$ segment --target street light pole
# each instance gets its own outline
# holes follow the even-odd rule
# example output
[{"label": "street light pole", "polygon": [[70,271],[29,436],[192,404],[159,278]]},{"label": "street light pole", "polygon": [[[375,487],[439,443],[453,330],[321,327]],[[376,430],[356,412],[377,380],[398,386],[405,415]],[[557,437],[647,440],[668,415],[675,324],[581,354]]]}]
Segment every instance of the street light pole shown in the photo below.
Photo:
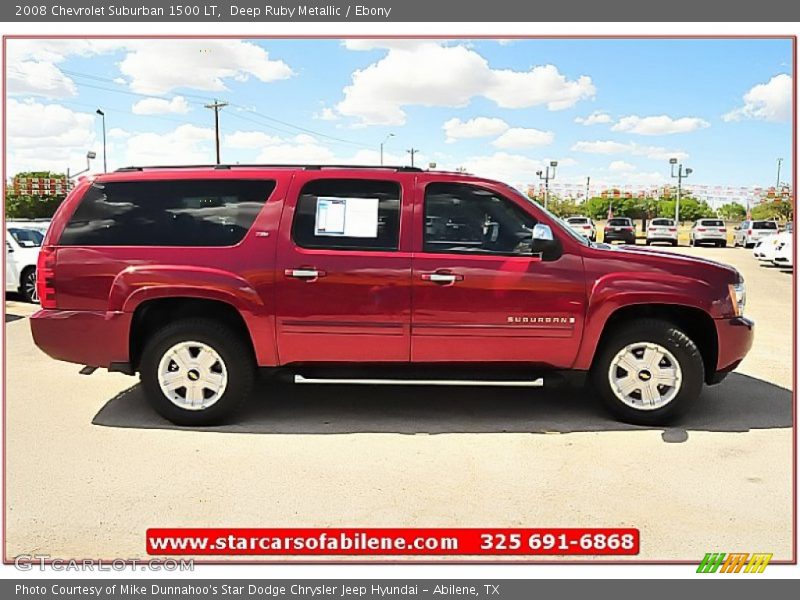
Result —
[{"label": "street light pole", "polygon": [[589,201],[590,185],[590,178],[591,177],[587,176],[586,183],[586,188],[585,201]]},{"label": "street light pole", "polygon": [[[678,178],[678,183],[676,196],[675,213],[675,222],[677,227],[680,222],[679,217],[679,212],[682,187],[682,179],[687,177],[694,171],[690,168],[684,168],[682,164],[679,164],[677,158],[672,158],[669,160],[671,167],[671,178]],[[676,175],[675,168],[677,164],[677,173]]]},{"label": "street light pole", "polygon": [[384,164],[384,146],[387,141],[396,134],[391,133],[390,132],[382,142],[381,141],[380,148],[380,165],[383,166]]},{"label": "street light pole", "polygon": [[[557,161],[551,161],[544,171],[537,171],[536,173],[539,178],[545,181],[545,199],[544,206],[546,210],[548,208],[549,200],[549,182],[551,179],[555,179],[556,173]],[[552,174],[551,171],[551,167],[552,169]]]},{"label": "street light pole", "polygon": [[102,128],[103,150],[103,169],[104,173],[107,172],[107,167],[106,134],[106,128],[105,115],[104,111],[98,108],[95,113],[102,117]]}]

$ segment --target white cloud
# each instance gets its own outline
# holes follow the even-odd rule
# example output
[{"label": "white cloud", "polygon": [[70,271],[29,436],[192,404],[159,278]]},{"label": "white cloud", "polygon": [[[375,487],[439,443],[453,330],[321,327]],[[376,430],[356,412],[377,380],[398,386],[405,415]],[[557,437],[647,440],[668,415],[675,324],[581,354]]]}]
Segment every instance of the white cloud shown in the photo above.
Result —
[{"label": "white cloud", "polygon": [[609,170],[613,172],[626,172],[633,171],[637,168],[632,164],[621,160],[617,160],[611,162],[609,166]]},{"label": "white cloud", "polygon": [[7,170],[9,174],[29,170],[51,170],[63,172],[70,166],[74,170],[82,169],[86,162],[86,151],[96,150],[95,119],[93,114],[77,112],[58,104],[45,104],[30,100],[22,102],[10,97],[6,103],[7,117]]},{"label": "white cloud", "polygon": [[570,148],[574,151],[595,154],[629,154],[637,156],[644,156],[650,159],[657,160],[665,160],[672,158],[685,159],[689,157],[688,153],[678,150],[671,150],[667,148],[656,146],[644,146],[632,142],[625,143],[607,140],[600,140],[596,141],[578,141]]},{"label": "white cloud", "polygon": [[284,61],[269,58],[268,52],[258,45],[247,41],[222,39],[156,39],[148,40],[116,39],[112,40],[9,40],[6,60],[9,78],[9,92],[15,94],[34,94],[52,97],[75,95],[75,82],[56,66],[71,56],[87,57],[100,54],[125,53],[118,65],[123,76],[113,79],[117,84],[127,84],[136,92],[159,95],[180,87],[209,91],[227,91],[226,80],[243,81],[253,77],[265,83],[288,78],[294,73]]},{"label": "white cloud", "polygon": [[447,143],[451,143],[459,139],[464,139],[485,137],[498,135],[509,129],[509,125],[504,120],[497,118],[479,117],[463,121],[458,118],[453,118],[445,122],[442,127],[445,131]]},{"label": "white cloud", "polygon": [[176,96],[169,100],[158,98],[148,98],[135,102],[132,107],[132,113],[140,115],[167,114],[185,114],[189,112],[190,108],[188,103],[184,97],[180,96]]},{"label": "white cloud", "polygon": [[553,132],[529,128],[513,128],[508,130],[491,143],[493,146],[504,149],[521,148],[548,145],[552,143],[555,137]]},{"label": "white cloud", "polygon": [[643,135],[664,135],[690,132],[709,127],[709,123],[701,118],[695,117],[683,117],[674,119],[666,115],[662,115],[642,117],[634,115],[623,117],[612,127],[612,131],[620,131],[633,133]]},{"label": "white cloud", "polygon": [[7,71],[7,90],[10,95],[33,95],[51,98],[64,98],[77,95],[77,89],[75,83],[65,75],[52,63],[28,60],[8,64]]},{"label": "white cloud", "polygon": [[333,108],[327,107],[322,107],[322,109],[318,112],[313,115],[314,119],[326,121],[334,121],[339,118]]},{"label": "white cloud", "polygon": [[189,124],[179,126],[173,130],[162,134],[152,132],[134,133],[127,139],[124,163],[129,165],[184,164],[211,163],[214,158],[214,129],[199,127]]},{"label": "white cloud", "polygon": [[[499,151],[489,155],[482,155],[469,157],[462,161],[458,161],[449,168],[463,167],[471,174],[504,182],[519,189],[526,189],[527,185],[539,181],[535,171],[542,170],[549,164],[551,159],[537,159],[514,153]],[[558,159],[558,169],[578,164],[574,159],[568,157]]]},{"label": "white cloud", "polygon": [[583,76],[570,82],[554,65],[537,66],[526,72],[506,70],[493,70],[481,55],[464,45],[445,46],[435,42],[421,42],[408,48],[393,47],[378,61],[353,73],[351,83],[343,89],[344,97],[335,108],[342,115],[357,118],[362,125],[402,125],[406,120],[405,106],[417,105],[428,106],[463,107],[476,97],[486,97],[502,108],[523,108],[545,105],[552,111],[571,107],[580,100],[594,95],[595,89],[589,77]]},{"label": "white cloud", "polygon": [[612,118],[609,114],[602,111],[595,111],[586,117],[575,117],[574,122],[585,126],[589,126],[597,124],[603,124],[611,122]]},{"label": "white cloud", "polygon": [[793,84],[791,76],[787,74],[780,74],[771,78],[768,82],[756,85],[743,95],[744,105],[727,113],[722,117],[724,121],[738,121],[746,119],[773,121],[790,121],[792,112],[792,96]]},{"label": "white cloud", "polygon": [[229,148],[240,149],[257,149],[267,145],[278,143],[281,141],[281,138],[269,135],[260,131],[234,131],[236,132],[224,136],[224,146]]},{"label": "white cloud", "polygon": [[129,78],[131,89],[139,93],[152,94],[164,94],[181,87],[210,91],[223,91],[228,89],[224,80],[247,81],[251,76],[265,83],[285,79],[294,73],[284,61],[270,59],[267,51],[254,43],[237,40],[209,39],[191,39],[177,40],[157,39],[129,44],[129,52],[119,64],[121,72]]},{"label": "white cloud", "polygon": [[114,139],[124,139],[132,135],[128,131],[121,128],[113,128],[108,131],[108,137]]}]

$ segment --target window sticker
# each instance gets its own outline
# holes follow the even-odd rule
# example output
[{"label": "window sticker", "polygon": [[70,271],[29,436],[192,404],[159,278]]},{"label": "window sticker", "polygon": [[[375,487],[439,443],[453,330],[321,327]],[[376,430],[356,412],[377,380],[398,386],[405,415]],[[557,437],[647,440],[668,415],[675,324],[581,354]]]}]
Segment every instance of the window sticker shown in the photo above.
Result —
[{"label": "window sticker", "polygon": [[336,236],[360,238],[378,238],[378,220],[379,198],[356,198],[318,197],[317,202],[315,232],[315,236]]}]

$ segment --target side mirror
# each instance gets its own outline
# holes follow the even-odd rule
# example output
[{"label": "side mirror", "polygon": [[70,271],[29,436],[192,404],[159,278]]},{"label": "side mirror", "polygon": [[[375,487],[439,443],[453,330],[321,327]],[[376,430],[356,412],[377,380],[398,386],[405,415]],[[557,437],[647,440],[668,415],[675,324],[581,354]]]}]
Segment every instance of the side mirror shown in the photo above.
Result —
[{"label": "side mirror", "polygon": [[557,239],[554,237],[552,229],[549,225],[543,224],[536,224],[533,229],[532,236],[532,254],[541,256],[542,260],[555,260],[561,255],[561,247]]},{"label": "side mirror", "polygon": [[12,248],[11,244],[8,243],[6,244],[7,248],[7,253],[13,253],[14,251],[13,246]]}]

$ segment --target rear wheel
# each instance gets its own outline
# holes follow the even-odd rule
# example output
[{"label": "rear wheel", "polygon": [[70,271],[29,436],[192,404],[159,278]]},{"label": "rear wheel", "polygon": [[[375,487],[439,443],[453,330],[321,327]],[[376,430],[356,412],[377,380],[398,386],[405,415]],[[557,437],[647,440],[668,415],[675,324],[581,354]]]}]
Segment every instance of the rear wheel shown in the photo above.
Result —
[{"label": "rear wheel", "polygon": [[627,324],[605,341],[594,362],[591,375],[594,385],[608,409],[620,420],[641,425],[657,425],[666,423],[678,417],[699,397],[704,379],[704,367],[701,355],[695,343],[681,330],[669,322],[656,319],[640,319]]},{"label": "rear wheel", "polygon": [[154,334],[145,345],[140,364],[140,378],[148,401],[159,414],[178,425],[195,426],[213,425],[223,422],[241,406],[250,393],[255,376],[255,364],[250,347],[237,332],[222,324],[208,319],[185,319],[168,325]]},{"label": "rear wheel", "polygon": [[20,292],[21,294],[27,302],[38,303],[39,301],[36,284],[37,281],[36,276],[36,271],[35,267],[28,267],[23,272],[20,279]]},{"label": "rear wheel", "polygon": [[673,247],[677,247],[678,245],[678,241],[676,240],[671,242]]}]

